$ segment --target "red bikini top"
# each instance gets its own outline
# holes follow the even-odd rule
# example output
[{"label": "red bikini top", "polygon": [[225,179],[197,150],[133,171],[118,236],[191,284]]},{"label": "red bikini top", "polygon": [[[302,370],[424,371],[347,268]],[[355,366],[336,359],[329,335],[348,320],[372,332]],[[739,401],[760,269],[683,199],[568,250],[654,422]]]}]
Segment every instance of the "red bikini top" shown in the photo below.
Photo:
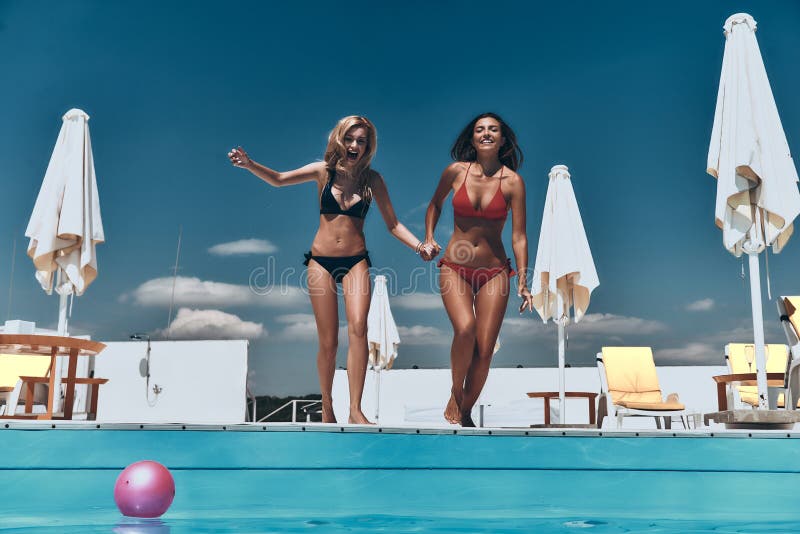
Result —
[{"label": "red bikini top", "polygon": [[455,215],[459,217],[481,218],[491,220],[506,220],[509,208],[501,191],[500,185],[502,178],[502,168],[497,190],[489,203],[485,208],[476,210],[468,195],[466,185],[469,174],[471,163],[467,170],[464,181],[461,186],[452,198],[452,203]]}]

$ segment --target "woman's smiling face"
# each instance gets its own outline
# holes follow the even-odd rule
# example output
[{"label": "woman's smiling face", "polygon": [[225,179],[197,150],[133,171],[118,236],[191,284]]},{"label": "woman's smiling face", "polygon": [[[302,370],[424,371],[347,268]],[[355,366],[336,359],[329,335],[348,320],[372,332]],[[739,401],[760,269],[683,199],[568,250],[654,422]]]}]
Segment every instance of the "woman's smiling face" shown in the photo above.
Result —
[{"label": "woman's smiling face", "polygon": [[493,118],[489,117],[484,117],[476,122],[473,131],[472,143],[478,154],[484,153],[499,152],[500,148],[505,142],[502,132],[500,122]]}]

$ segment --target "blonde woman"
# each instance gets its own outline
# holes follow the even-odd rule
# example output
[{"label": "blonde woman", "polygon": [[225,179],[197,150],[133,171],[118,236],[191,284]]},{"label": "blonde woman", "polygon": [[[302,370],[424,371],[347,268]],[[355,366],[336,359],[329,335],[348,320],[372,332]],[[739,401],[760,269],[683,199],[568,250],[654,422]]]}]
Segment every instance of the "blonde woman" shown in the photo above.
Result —
[{"label": "blonde woman", "polygon": [[369,166],[378,146],[376,129],[366,117],[349,116],[340,120],[330,134],[323,161],[311,163],[295,170],[279,172],[253,161],[241,147],[232,149],[228,156],[234,166],[246,169],[269,184],[278,187],[316,181],[320,206],[319,227],[306,258],[308,289],[318,331],[319,345],[317,363],[322,399],[322,422],[336,423],[332,405],[332,386],[335,368],[339,329],[337,283],[342,285],[348,331],[347,369],[350,399],[349,424],[371,424],[360,409],[368,358],[366,330],[371,288],[368,269],[371,265],[363,232],[364,220],[372,200],[376,203],[390,233],[426,260],[434,258],[433,249],[420,241],[396,218],[383,177]]}]

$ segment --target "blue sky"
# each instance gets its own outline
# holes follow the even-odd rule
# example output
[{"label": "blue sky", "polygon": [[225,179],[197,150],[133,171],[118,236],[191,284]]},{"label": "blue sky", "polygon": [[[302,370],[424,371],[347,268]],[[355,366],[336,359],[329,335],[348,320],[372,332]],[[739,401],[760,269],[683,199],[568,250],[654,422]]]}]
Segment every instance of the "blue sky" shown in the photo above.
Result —
[{"label": "blue sky", "polygon": [[[98,248],[100,276],[74,306],[72,328],[103,340],[120,340],[137,331],[157,335],[167,326],[170,279],[179,225],[184,228],[175,308],[184,309],[174,337],[249,335],[251,379],[257,393],[284,394],[317,392],[315,335],[309,302],[299,291],[302,255],[309,248],[319,217],[314,185],[275,189],[227,163],[227,149],[240,144],[258,161],[283,171],[321,158],[327,133],[341,116],[358,113],[370,117],[378,128],[379,148],[373,166],[383,174],[400,219],[421,237],[424,212],[457,133],[474,114],[489,110],[500,113],[516,131],[526,159],[520,172],[526,182],[530,265],[534,263],[548,172],[553,164],[568,164],[601,284],[594,293],[586,322],[569,329],[568,363],[588,366],[602,344],[653,345],[658,364],[696,363],[721,364],[723,343],[752,338],[748,284],[740,276],[742,262],[725,251],[713,217],[715,182],[704,170],[724,46],[722,23],[731,14],[747,10],[759,23],[757,35],[790,147],[800,144],[800,31],[800,5],[796,2],[491,2],[380,2],[333,3],[199,2],[0,2],[0,94],[5,105],[1,151],[4,206],[0,213],[0,313],[55,327],[57,304],[37,287],[23,235],[65,111],[76,106],[88,112],[107,243]],[[447,367],[450,325],[430,282],[391,300],[403,340],[398,367]],[[494,366],[555,366],[556,329],[533,316],[519,317],[511,300]],[[435,280],[435,271],[388,234],[376,210],[368,218],[365,232],[375,268],[394,268],[391,292],[407,286],[413,269],[424,269],[424,280]],[[768,265],[774,295],[800,293],[797,271],[800,251],[796,236]],[[286,281],[293,291],[256,295],[247,286],[266,267],[277,272],[297,269]],[[211,247],[246,239],[265,240],[253,255],[212,254]],[[764,297],[767,341],[782,342],[774,304]],[[443,245],[453,224],[448,202],[436,236]],[[346,343],[341,343],[339,361],[344,365]]]}]

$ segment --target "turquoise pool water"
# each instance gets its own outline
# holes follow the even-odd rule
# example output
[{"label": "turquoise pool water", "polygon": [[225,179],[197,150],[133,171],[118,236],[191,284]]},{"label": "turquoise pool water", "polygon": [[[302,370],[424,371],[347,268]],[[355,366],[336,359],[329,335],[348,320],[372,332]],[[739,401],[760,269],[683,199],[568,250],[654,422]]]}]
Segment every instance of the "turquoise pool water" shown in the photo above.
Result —
[{"label": "turquoise pool water", "polygon": [[[0,428],[0,532],[432,532],[778,532],[797,532],[800,516],[795,496],[800,479],[800,435],[792,433],[761,433],[659,432],[639,435],[629,432],[448,431],[417,429],[370,429],[321,426],[151,427],[132,425],[26,426]],[[176,500],[161,520],[137,520],[122,517],[112,501],[115,479],[124,467],[143,458],[158,461],[170,468],[176,483]]]},{"label": "turquoise pool water", "polygon": [[216,511],[212,514],[171,511],[161,519],[136,519],[123,517],[111,510],[88,510],[79,514],[68,514],[57,517],[34,517],[14,516],[2,518],[4,526],[0,528],[0,532],[46,532],[81,533],[108,532],[134,534],[222,533],[235,532],[268,533],[361,533],[376,532],[399,533],[482,533],[509,534],[558,532],[615,533],[644,532],[666,533],[782,533],[797,532],[797,522],[746,521],[742,522],[632,519],[583,519],[579,517],[551,518],[478,517],[453,518],[441,517],[433,518],[383,515],[379,514],[323,518],[288,518],[259,516],[258,510]]}]

